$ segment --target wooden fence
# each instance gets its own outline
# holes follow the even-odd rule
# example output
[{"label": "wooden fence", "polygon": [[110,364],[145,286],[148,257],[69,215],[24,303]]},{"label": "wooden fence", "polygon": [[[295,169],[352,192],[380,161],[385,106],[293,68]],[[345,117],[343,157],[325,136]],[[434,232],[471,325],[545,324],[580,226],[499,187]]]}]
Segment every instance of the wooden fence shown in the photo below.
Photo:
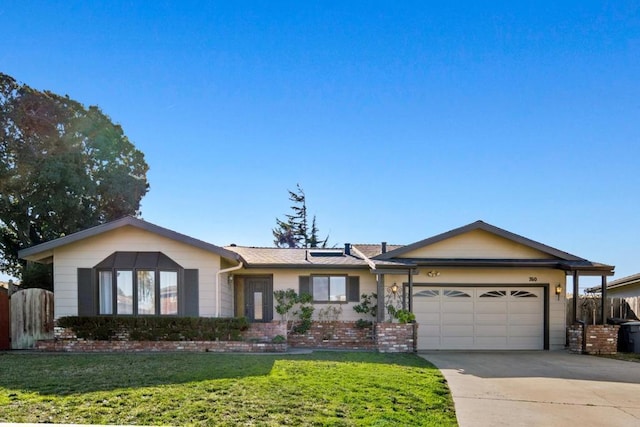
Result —
[{"label": "wooden fence", "polygon": [[[637,319],[640,314],[640,297],[629,297],[625,298],[607,298],[609,306],[606,316],[608,318]],[[601,297],[597,296],[580,296],[578,302],[578,314],[577,319],[585,322],[588,324],[602,324],[601,313]],[[573,298],[567,298],[567,325],[572,324],[574,320],[573,311]]]},{"label": "wooden fence", "polygon": [[8,291],[6,288],[0,287],[0,350],[6,350],[10,349],[10,328],[9,305],[9,300]]},{"label": "wooden fence", "polygon": [[24,349],[33,348],[37,340],[54,339],[54,301],[52,292],[41,289],[24,289],[11,295],[10,302],[11,324],[11,345],[12,349]]}]

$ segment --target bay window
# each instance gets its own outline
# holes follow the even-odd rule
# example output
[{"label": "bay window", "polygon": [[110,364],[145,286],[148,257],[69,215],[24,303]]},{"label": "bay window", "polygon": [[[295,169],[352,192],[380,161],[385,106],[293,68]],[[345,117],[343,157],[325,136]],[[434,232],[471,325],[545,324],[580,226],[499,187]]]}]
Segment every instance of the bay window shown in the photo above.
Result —
[{"label": "bay window", "polygon": [[156,252],[116,252],[96,266],[98,282],[98,314],[106,315],[178,315],[178,290],[181,267],[162,253]]}]

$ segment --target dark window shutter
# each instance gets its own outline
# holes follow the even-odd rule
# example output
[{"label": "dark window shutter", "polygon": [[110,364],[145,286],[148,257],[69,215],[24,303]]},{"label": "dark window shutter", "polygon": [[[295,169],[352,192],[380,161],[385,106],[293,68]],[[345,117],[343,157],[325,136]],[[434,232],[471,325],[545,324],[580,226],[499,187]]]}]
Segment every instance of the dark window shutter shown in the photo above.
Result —
[{"label": "dark window shutter", "polygon": [[184,311],[183,315],[188,316],[199,316],[199,271],[196,269],[184,269],[184,275],[183,290],[182,294],[184,299],[183,308],[184,306]]},{"label": "dark window shutter", "polygon": [[299,295],[301,295],[305,293],[308,294],[313,295],[313,293],[311,285],[310,276],[300,276],[299,279]]},{"label": "dark window shutter", "polygon": [[359,276],[349,276],[347,283],[347,302],[360,302],[359,280]]},{"label": "dark window shutter", "polygon": [[77,283],[78,304],[78,316],[93,316],[97,314],[97,290],[93,278],[93,270],[89,268],[77,268],[78,284]]}]

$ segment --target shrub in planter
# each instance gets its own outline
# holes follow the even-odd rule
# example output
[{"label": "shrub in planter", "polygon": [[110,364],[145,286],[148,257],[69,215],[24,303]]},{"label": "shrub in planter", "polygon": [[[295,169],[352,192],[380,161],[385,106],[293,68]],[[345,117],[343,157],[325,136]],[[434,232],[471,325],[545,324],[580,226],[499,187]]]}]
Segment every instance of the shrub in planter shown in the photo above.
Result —
[{"label": "shrub in planter", "polygon": [[359,319],[355,321],[355,327],[359,329],[365,329],[370,328],[373,326],[373,322],[362,319]]},{"label": "shrub in planter", "polygon": [[399,323],[411,323],[415,322],[415,314],[407,310],[402,309],[395,311],[395,316],[397,319]]},{"label": "shrub in planter", "polygon": [[278,344],[280,343],[284,343],[287,341],[285,337],[281,335],[277,335],[272,339],[272,343]]},{"label": "shrub in planter", "polygon": [[77,337],[81,339],[98,340],[120,340],[127,339],[133,341],[211,341],[222,340],[236,341],[241,340],[241,332],[249,328],[249,321],[245,318],[208,318],[186,317],[128,317],[106,316],[70,316],[58,319],[58,326],[73,330]]}]

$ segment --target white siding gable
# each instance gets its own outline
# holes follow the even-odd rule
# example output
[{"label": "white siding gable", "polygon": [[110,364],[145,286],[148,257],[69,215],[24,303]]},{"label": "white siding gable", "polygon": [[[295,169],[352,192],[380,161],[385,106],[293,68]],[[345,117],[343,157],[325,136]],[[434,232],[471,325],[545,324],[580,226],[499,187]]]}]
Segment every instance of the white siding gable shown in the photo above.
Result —
[{"label": "white siding gable", "polygon": [[466,233],[461,234],[403,254],[399,257],[406,258],[451,258],[474,259],[545,259],[554,258],[548,254],[530,247],[496,235],[483,230],[473,230]]},{"label": "white siding gable", "polygon": [[200,303],[199,310],[200,316],[207,317],[215,316],[215,283],[217,273],[220,269],[220,255],[134,227],[126,226],[55,249],[54,256],[55,318],[77,315],[77,268],[92,268],[111,254],[118,251],[131,251],[136,252],[143,251],[162,252],[186,269],[199,269],[199,295]]}]

